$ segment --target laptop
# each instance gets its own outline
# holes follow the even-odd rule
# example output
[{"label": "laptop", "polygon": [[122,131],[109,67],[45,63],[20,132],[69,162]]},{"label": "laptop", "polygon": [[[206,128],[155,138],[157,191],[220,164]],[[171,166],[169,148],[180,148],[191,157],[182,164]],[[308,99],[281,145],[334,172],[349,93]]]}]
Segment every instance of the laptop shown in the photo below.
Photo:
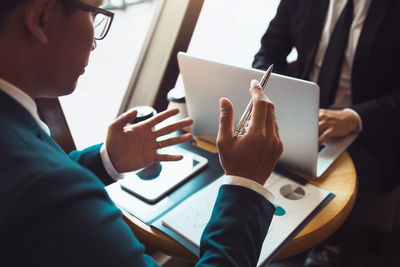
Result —
[{"label": "laptop", "polygon": [[[326,142],[320,151],[318,145],[319,86],[312,82],[272,73],[268,83],[265,88],[265,92],[274,104],[281,137],[284,147],[282,155],[278,162],[278,166],[303,174],[312,179],[318,179],[346,149],[356,138],[358,134],[353,134],[340,138],[332,138]],[[219,117],[219,98],[225,97],[231,100],[234,106],[234,117],[236,126],[250,99],[249,88],[251,79],[260,80],[265,72],[255,69],[237,67],[192,56],[186,53],[178,52],[178,63],[186,94],[186,102],[188,114],[194,121],[192,128],[192,134],[215,144],[218,131]]]}]

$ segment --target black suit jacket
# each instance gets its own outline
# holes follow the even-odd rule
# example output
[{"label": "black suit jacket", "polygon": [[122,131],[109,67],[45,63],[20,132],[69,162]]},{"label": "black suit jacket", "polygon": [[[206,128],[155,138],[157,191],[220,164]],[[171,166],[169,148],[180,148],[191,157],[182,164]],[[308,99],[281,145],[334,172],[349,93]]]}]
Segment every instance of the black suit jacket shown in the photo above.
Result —
[{"label": "black suit jacket", "polygon": [[[362,29],[354,58],[352,73],[352,107],[361,117],[363,125],[363,130],[360,137],[385,171],[387,176],[399,175],[399,156],[400,144],[399,140],[400,132],[400,7],[400,1],[390,0],[372,0],[371,4]],[[284,73],[288,65],[286,58],[294,46],[298,52],[297,68],[295,76],[302,79],[308,79],[315,58],[322,32],[325,18],[329,4],[329,0],[282,0],[275,17],[271,22],[261,41],[261,47],[254,60],[253,67],[263,69],[273,63],[275,72]],[[327,107],[330,103],[320,103],[320,107]],[[320,92],[322,95],[327,92]]]}]

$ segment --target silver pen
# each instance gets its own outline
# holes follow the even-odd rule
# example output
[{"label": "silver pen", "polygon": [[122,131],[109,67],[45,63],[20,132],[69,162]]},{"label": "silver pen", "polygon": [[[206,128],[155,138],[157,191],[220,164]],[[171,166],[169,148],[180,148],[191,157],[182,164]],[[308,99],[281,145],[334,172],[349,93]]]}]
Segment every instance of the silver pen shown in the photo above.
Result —
[{"label": "silver pen", "polygon": [[[245,111],[239,121],[234,131],[234,137],[237,138],[242,132],[245,128],[250,120],[253,106],[253,103],[252,98],[246,107]],[[272,63],[263,76],[260,82],[260,86],[264,89],[268,81],[273,68],[273,64]]]}]

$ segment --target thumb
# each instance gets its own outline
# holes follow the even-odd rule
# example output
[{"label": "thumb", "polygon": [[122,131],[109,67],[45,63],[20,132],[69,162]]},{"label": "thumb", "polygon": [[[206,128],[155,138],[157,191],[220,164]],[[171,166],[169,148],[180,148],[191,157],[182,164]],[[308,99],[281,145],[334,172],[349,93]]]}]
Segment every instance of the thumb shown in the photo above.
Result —
[{"label": "thumb", "polygon": [[233,133],[233,120],[234,122],[233,113],[233,106],[231,102],[227,99],[225,98],[221,98],[220,101],[220,119],[218,135],[218,139],[221,140],[228,140],[232,139]]},{"label": "thumb", "polygon": [[135,109],[131,109],[133,110],[128,110],[128,111],[120,115],[110,126],[111,128],[120,129],[124,128],[128,123],[132,123],[134,119],[135,119],[137,115],[137,110]]}]

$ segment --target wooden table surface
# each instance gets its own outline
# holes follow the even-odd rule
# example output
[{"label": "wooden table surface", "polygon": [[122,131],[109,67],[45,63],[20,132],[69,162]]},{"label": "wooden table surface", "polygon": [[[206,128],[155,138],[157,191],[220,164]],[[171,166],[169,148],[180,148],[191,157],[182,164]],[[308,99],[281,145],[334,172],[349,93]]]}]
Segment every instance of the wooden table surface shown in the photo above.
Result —
[{"label": "wooden table surface", "polygon": [[[321,178],[316,181],[309,180],[310,183],[319,187],[328,190],[336,195],[296,236],[281,252],[275,259],[276,260],[291,256],[306,250],[314,246],[325,239],[339,228],[352,210],[356,198],[357,190],[357,179],[354,165],[347,151],[337,159],[335,163],[331,166]],[[196,260],[195,256],[185,248],[174,240],[160,231],[147,225],[126,211],[122,210],[124,218],[136,236],[141,242],[165,253],[174,256],[187,259]],[[216,152],[215,146],[197,139],[197,146],[212,152]]]}]

